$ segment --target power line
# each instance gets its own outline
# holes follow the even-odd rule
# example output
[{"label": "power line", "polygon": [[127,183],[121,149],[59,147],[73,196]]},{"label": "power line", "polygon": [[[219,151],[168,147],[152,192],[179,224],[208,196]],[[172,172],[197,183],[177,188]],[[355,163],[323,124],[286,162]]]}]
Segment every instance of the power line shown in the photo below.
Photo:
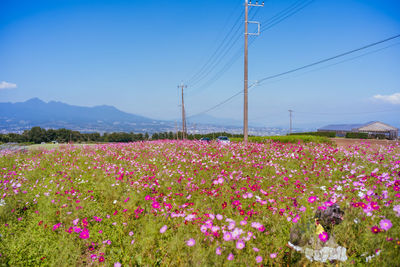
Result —
[{"label": "power line", "polygon": [[[189,82],[190,86],[193,87],[208,76],[220,63],[225,56],[229,53],[234,46],[239,40],[241,36],[237,33],[241,30],[241,24],[226,43],[225,42],[242,19],[244,14],[242,13],[240,17],[239,16],[234,25],[230,30],[219,47],[213,54],[208,62],[203,66],[201,71],[198,72],[200,73]],[[229,64],[225,64],[222,70],[227,69],[236,61],[231,59],[228,63]],[[219,78],[215,79],[216,76],[219,76],[220,71],[209,80],[206,84],[210,84]],[[252,20],[256,16],[259,11],[259,8],[252,14],[251,18]],[[237,58],[237,53],[234,54],[233,58]],[[207,87],[207,85],[203,85],[202,87]],[[207,68],[208,64],[210,66]]]},{"label": "power line", "polygon": [[[191,85],[198,82],[197,80],[201,80],[204,75],[204,72],[209,68],[206,68],[210,65],[214,64],[214,62],[218,59],[220,55],[226,48],[227,44],[231,43],[232,38],[235,36],[240,29],[240,25],[236,30],[235,32],[229,40],[229,38],[237,26],[241,20],[243,16],[243,13],[240,14],[242,15],[238,17],[234,24],[230,29],[214,52],[211,55],[208,59],[196,73],[189,79],[188,78],[188,83]],[[230,16],[231,17],[233,16],[234,12],[232,12]],[[236,11],[237,7],[233,10]]]},{"label": "power line", "polygon": [[[335,63],[320,67],[320,68],[310,70],[306,72],[301,73],[293,77],[298,77],[308,73],[310,73],[328,68],[334,66],[347,62],[358,59],[359,58],[372,54],[382,51],[397,45],[400,45],[400,42],[393,44],[368,52],[364,53],[360,55],[343,60]],[[275,80],[269,83],[273,83],[288,79],[288,77],[277,80]]]},{"label": "power line", "polygon": [[400,110],[382,110],[378,111],[373,111],[361,112],[357,112],[339,113],[324,113],[306,112],[295,112],[301,114],[318,115],[324,115],[322,116],[331,115],[355,115],[372,114],[380,113],[393,112],[400,112]]},{"label": "power line", "polygon": [[[304,2],[300,0],[295,3],[287,8],[281,11],[269,19],[265,21],[266,25],[261,27],[261,33],[273,27],[303,9],[307,6],[311,4],[314,0],[312,0],[304,4]],[[199,92],[210,86],[225,74],[240,57],[243,50],[245,46],[241,46],[238,50],[224,66],[221,69],[199,88],[195,91]],[[192,88],[200,81],[205,78],[211,73],[238,41],[240,36],[236,36],[238,37],[233,41],[229,47],[225,52],[219,59],[217,63],[212,66],[202,78],[191,85]],[[258,8],[254,14],[252,15],[252,21],[259,10]],[[256,39],[252,39],[249,43],[250,47]],[[229,40],[232,41],[234,36]],[[236,34],[239,29],[234,33]]]},{"label": "power line", "polygon": [[290,17],[294,15],[314,2],[314,0],[307,1],[309,2],[298,1],[288,8],[282,11],[268,20],[267,20],[262,24],[266,24],[266,25],[262,27],[261,32],[263,32],[271,28]]},{"label": "power line", "polygon": [[[356,49],[351,50],[347,52],[343,53],[309,64],[287,71],[277,74],[269,76],[266,77],[259,80],[251,86],[248,88],[250,88],[265,82],[267,80],[275,78],[289,74],[314,66],[333,60],[356,52],[381,44],[400,37],[400,34],[393,36],[377,42],[372,43]],[[190,116],[191,117],[202,114],[206,113],[219,107],[233,99],[235,97],[241,94],[242,92],[240,91],[219,103],[208,109]]]},{"label": "power line", "polygon": [[287,71],[277,74],[269,76],[263,78],[258,80],[259,84],[267,80],[275,78],[295,72],[304,69],[317,65],[336,59],[356,52],[369,48],[388,41],[395,39],[400,37],[400,34],[397,35],[393,36],[383,40],[370,44],[364,46],[344,53],[339,54],[335,56],[331,57],[309,64]]},{"label": "power line", "polygon": [[[385,110],[371,111],[361,112],[357,112],[335,113],[328,113],[310,112],[306,112],[296,111],[296,114],[314,115],[329,116],[331,115],[334,116],[342,115],[340,116],[349,115],[355,115],[374,114],[381,113],[396,112],[400,112],[400,110],[393,109],[391,110]],[[287,113],[283,111],[278,113],[277,112],[271,113],[269,113],[265,115],[254,118],[253,117],[251,121],[254,121],[262,119],[269,118],[272,116],[277,116],[281,115],[282,116],[286,116]]]},{"label": "power line", "polygon": [[203,114],[208,113],[208,112],[217,108],[228,102],[237,96],[244,93],[242,92],[244,91],[241,91],[237,93],[228,98],[214,106],[213,106],[210,108],[204,111],[188,116],[188,118],[190,118]]}]

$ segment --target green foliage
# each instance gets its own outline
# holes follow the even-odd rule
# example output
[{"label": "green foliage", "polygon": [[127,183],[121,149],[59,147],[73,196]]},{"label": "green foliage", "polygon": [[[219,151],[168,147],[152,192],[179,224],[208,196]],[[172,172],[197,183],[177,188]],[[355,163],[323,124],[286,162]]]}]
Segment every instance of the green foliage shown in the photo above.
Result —
[{"label": "green foliage", "polygon": [[[140,133],[136,134],[132,132],[128,133],[122,132],[105,133],[101,135],[98,133],[81,133],[77,131],[74,131],[63,128],[59,129],[50,129],[46,130],[37,126],[25,131],[21,134],[12,133],[6,134],[0,134],[0,142],[6,143],[10,142],[23,143],[33,143],[37,144],[51,142],[55,141],[61,143],[67,143],[71,142],[86,143],[115,142],[115,143],[124,142],[130,142],[152,140],[169,140],[182,139],[182,132],[172,133],[174,132],[165,132],[153,133],[151,136],[147,133],[144,134]],[[243,137],[243,134],[232,134],[224,132],[214,132],[216,133],[200,134],[187,134],[186,139],[191,140],[199,140],[204,137],[208,137],[212,140],[217,138],[218,136],[237,137]]]},{"label": "green foliage", "polygon": [[[314,216],[317,209],[335,197],[345,213],[343,222],[331,230],[338,244],[347,248],[348,259],[343,265],[365,266],[367,255],[376,255],[376,249],[381,249],[381,254],[371,259],[371,266],[397,266],[400,259],[399,248],[400,226],[394,208],[398,203],[397,189],[399,166],[392,163],[400,161],[399,147],[382,148],[380,153],[361,145],[354,150],[337,149],[327,144],[303,144],[307,142],[316,143],[316,136],[251,137],[252,144],[233,143],[229,145],[184,141],[156,141],[122,144],[106,144],[87,146],[63,145],[56,150],[44,150],[0,156],[0,171],[2,192],[0,206],[0,266],[112,266],[116,261],[125,266],[282,266],[324,265],[309,261],[301,254],[288,250],[287,244],[295,216],[299,215],[298,224],[310,225],[311,234],[315,232]],[[244,230],[244,236],[250,232],[254,235],[242,250],[236,249],[236,240],[224,242],[221,229],[229,230],[228,219],[235,221],[235,226]],[[376,234],[371,232],[371,226],[378,226],[382,218],[390,219],[393,224],[391,228]],[[78,233],[68,232],[78,218],[76,225],[90,229],[90,239],[81,239]],[[220,228],[219,235],[206,234],[200,229],[209,220]],[[366,205],[377,204],[370,217],[363,208],[353,205],[360,202]],[[191,248],[184,242],[192,238],[197,242]],[[251,227],[252,222],[261,223],[265,229]],[[230,252],[234,252],[235,259],[228,262],[227,257]],[[263,256],[262,263],[256,264],[256,256]],[[155,200],[161,205],[159,209],[152,207]],[[168,227],[165,233],[159,233],[164,224]],[[318,197],[314,203],[308,200],[310,196]],[[222,248],[222,255],[215,254],[218,247]],[[194,215],[194,220],[186,219],[186,215]],[[220,178],[224,179],[220,184],[213,183]],[[210,218],[219,214],[224,219]],[[233,204],[235,200],[240,201],[240,207]],[[106,260],[99,263],[100,255]],[[276,258],[271,257],[271,253],[276,253]]]},{"label": "green foliage", "polygon": [[363,139],[368,139],[368,133],[352,132],[348,132],[347,134],[346,132],[345,138]]},{"label": "green foliage", "polygon": [[[262,137],[258,136],[249,137],[249,141],[251,142],[255,142],[260,143],[271,141],[285,143],[300,143],[298,142],[305,143],[322,143],[333,144],[333,142],[328,138],[323,136],[297,135],[291,135],[287,136],[266,136]],[[231,141],[243,141],[243,138],[231,138]]]},{"label": "green foliage", "polygon": [[331,138],[335,138],[336,137],[336,133],[334,132],[302,132],[300,133],[292,133],[289,135],[304,135],[319,136],[323,136]]}]

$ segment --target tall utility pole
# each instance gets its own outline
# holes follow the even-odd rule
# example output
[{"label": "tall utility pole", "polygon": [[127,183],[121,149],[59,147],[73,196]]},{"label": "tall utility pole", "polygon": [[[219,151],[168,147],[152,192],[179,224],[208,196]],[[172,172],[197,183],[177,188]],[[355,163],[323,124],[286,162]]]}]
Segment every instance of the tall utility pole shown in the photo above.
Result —
[{"label": "tall utility pole", "polygon": [[293,110],[288,110],[290,114],[290,123],[289,134],[293,133],[292,132],[292,114]]},{"label": "tall utility pole", "polygon": [[[244,141],[246,145],[248,141],[248,36],[251,35],[257,35],[257,37],[260,33],[260,23],[255,21],[248,21],[248,15],[249,7],[262,7],[264,6],[264,2],[260,5],[259,5],[257,0],[256,4],[251,4],[251,0],[245,0],[245,18],[244,49],[244,125],[243,129]],[[250,23],[259,25],[258,26],[258,32],[256,33],[248,33],[248,24]]]},{"label": "tall utility pole", "polygon": [[178,85],[178,88],[181,88],[182,102],[182,139],[185,139],[186,137],[186,123],[185,116],[184,99],[184,88],[187,88],[187,86],[182,83],[181,85]]}]

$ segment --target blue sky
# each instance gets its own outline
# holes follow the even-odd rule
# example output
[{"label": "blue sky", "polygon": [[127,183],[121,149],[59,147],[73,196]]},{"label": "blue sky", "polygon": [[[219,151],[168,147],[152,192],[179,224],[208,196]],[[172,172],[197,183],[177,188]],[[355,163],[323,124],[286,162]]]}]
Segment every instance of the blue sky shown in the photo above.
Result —
[{"label": "blue sky", "polygon": [[[188,115],[198,114],[219,103],[243,89],[243,7],[244,0],[162,1],[88,1],[82,0],[14,1],[1,0],[0,8],[0,102],[20,102],[36,96],[46,101],[60,101],[76,105],[90,106],[106,104],[114,106],[124,111],[159,119],[174,119],[180,117],[178,83],[187,83],[185,103]],[[288,126],[289,109],[294,110],[294,127],[316,127],[333,123],[356,123],[377,120],[400,126],[400,38],[393,40],[333,61],[271,80],[250,89],[249,100],[249,123],[267,126]],[[250,83],[265,77],[283,72],[381,40],[400,33],[400,2],[396,0],[270,0],[261,8],[250,8],[250,18],[263,22],[262,27],[273,25],[258,37],[250,37],[249,58],[249,77]],[[242,120],[242,98],[240,94],[227,103],[207,113],[212,116]],[[273,18],[284,18],[283,12],[295,11],[304,5],[302,9],[275,25]],[[207,63],[198,81],[192,77]],[[217,48],[218,57],[211,57]]]}]

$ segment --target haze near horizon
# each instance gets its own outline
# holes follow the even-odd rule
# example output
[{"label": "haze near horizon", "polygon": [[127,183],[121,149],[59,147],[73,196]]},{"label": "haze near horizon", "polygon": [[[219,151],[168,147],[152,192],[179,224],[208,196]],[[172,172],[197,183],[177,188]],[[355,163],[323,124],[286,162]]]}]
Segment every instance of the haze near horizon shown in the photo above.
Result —
[{"label": "haze near horizon", "polygon": [[[173,120],[180,117],[180,96],[177,86],[182,82],[189,86],[185,91],[185,103],[189,123],[191,115],[206,114],[214,117],[242,120],[243,96],[239,95],[224,103],[225,100],[243,90],[243,0],[201,1],[159,1],[155,2],[135,1],[1,1],[0,6],[0,102],[21,102],[34,97],[47,101],[57,101],[81,106],[111,105],[123,111],[156,119]],[[399,127],[400,101],[400,37],[318,65],[274,78],[269,78],[249,90],[249,122],[267,127],[288,125],[289,109],[294,110],[294,127],[316,127],[334,123],[360,123],[379,120]],[[250,20],[261,22],[261,36],[249,38],[249,79],[251,83],[344,53],[400,34],[400,3],[394,0],[334,1],[309,0],[301,1],[272,1],[265,1],[265,7],[250,8]],[[256,27],[250,26],[250,31],[256,31]],[[217,108],[207,111],[217,104]]]}]

